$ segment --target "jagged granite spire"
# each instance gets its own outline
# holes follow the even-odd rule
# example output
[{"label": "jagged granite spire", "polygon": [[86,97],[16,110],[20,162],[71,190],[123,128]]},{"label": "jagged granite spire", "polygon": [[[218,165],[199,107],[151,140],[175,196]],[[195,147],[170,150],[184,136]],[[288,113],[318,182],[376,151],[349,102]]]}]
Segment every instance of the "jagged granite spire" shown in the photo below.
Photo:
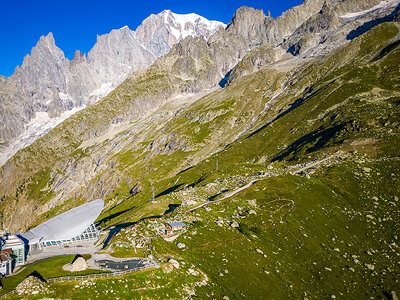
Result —
[{"label": "jagged granite spire", "polygon": [[[73,60],[69,61],[64,55],[63,51],[57,47],[52,33],[42,36],[30,54],[26,55],[21,67],[17,67],[14,74],[0,83],[0,91],[8,91],[0,96],[0,122],[0,153],[16,137],[24,131],[24,125],[36,116],[35,112],[42,112],[47,113],[52,117],[75,108],[82,108],[100,99],[106,95],[136,70],[147,68],[158,57],[167,53],[175,43],[190,35],[198,36],[202,35],[207,38],[219,28],[226,27],[223,23],[216,21],[210,21],[196,14],[179,15],[167,10],[157,15],[153,15],[146,19],[136,32],[132,30],[127,26],[112,31],[108,34],[98,36],[96,44],[86,57],[77,51]],[[19,108],[16,112],[11,108],[12,100],[8,97],[15,97],[19,104]],[[18,96],[14,93],[9,92],[10,86],[19,91]],[[14,152],[19,148],[12,146]],[[4,163],[4,159],[0,159],[0,164]]]}]

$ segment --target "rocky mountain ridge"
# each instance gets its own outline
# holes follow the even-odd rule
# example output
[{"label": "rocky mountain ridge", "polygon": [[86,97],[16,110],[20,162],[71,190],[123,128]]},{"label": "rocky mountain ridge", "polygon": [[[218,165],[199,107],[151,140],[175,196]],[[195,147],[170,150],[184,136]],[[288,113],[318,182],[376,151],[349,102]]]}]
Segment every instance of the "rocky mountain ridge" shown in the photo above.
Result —
[{"label": "rocky mountain ridge", "polygon": [[[0,220],[3,228],[13,231],[26,230],[73,207],[98,198],[104,199],[105,209],[96,221],[102,230],[103,251],[116,256],[136,255],[138,248],[151,249],[152,259],[164,261],[167,256],[173,258],[158,271],[128,275],[120,280],[104,279],[79,286],[73,281],[51,284],[51,292],[41,291],[40,297],[79,297],[83,292],[93,298],[112,292],[113,297],[128,297],[224,299],[373,298],[397,297],[400,267],[398,263],[399,252],[400,158],[400,22],[398,1],[344,1],[307,2],[303,5],[315,6],[314,14],[301,13],[302,5],[285,14],[303,18],[295,30],[253,8],[241,7],[225,30],[220,29],[208,39],[189,36],[172,46],[171,50],[146,69],[136,71],[104,98],[71,116],[32,144],[14,155],[0,170]],[[174,236],[164,236],[164,223],[183,222],[191,225]],[[200,272],[209,279],[203,284],[188,286]],[[3,294],[13,287],[2,278]],[[34,268],[41,274],[40,261]]]},{"label": "rocky mountain ridge", "polygon": [[[37,44],[25,58],[21,67],[17,67],[14,74],[9,78],[4,78],[0,83],[0,147],[2,151],[0,163],[4,163],[20,146],[26,146],[41,135],[35,134],[27,142],[20,145],[18,140],[7,149],[16,137],[30,130],[26,127],[29,121],[34,122],[38,112],[48,113],[49,119],[58,118],[59,120],[51,123],[59,124],[64,118],[60,117],[63,112],[70,111],[74,108],[81,109],[97,101],[105,96],[135,70],[145,69],[159,57],[169,51],[173,45],[188,35],[209,37],[220,27],[226,27],[222,22],[210,21],[200,16],[193,14],[183,15],[175,14],[170,11],[164,11],[158,14],[149,16],[135,31],[130,30],[127,26],[104,35],[98,36],[96,43],[86,56],[77,51],[73,60],[69,61],[64,55],[63,51],[56,46],[52,33],[41,37]],[[17,106],[19,113],[14,110]]]},{"label": "rocky mountain ridge", "polygon": [[[296,40],[292,35],[295,29],[301,35],[306,29],[297,29],[309,18],[321,10],[326,1],[314,0],[305,3],[289,10],[276,19],[264,15],[262,11],[241,9],[236,12],[225,33],[216,32],[223,24],[216,21],[209,21],[195,14],[179,15],[167,10],[149,17],[133,32],[126,26],[109,34],[98,37],[98,41],[87,57],[77,51],[72,61],[64,60],[62,51],[55,46],[54,38],[51,34],[42,38],[32,52],[37,59],[28,55],[22,67],[17,69],[11,80],[15,83],[7,85],[15,88],[2,98],[0,112],[5,116],[0,123],[0,164],[2,164],[18,150],[28,145],[76,111],[97,101],[106,95],[136,69],[144,69],[159,56],[166,54],[177,41],[189,35],[196,36],[203,35],[210,45],[209,50],[216,61],[217,70],[213,71],[212,80],[207,79],[207,88],[221,81],[226,81],[232,68],[240,61],[249,50],[265,43],[277,47],[277,53],[281,54],[291,49],[293,54],[304,52],[307,47],[315,49],[320,40],[315,39],[310,40],[308,35]],[[355,10],[370,9],[381,2],[374,0],[362,2],[348,0],[343,3],[339,1],[330,1],[325,4],[334,6],[336,11],[342,13],[354,13]],[[20,108],[11,122],[7,116],[14,110],[13,105]],[[36,118],[36,112],[46,112],[48,116]],[[331,39],[333,47],[343,39]],[[48,123],[36,130],[39,124],[43,124],[43,119],[49,119]],[[186,91],[199,91],[198,87],[188,87]],[[215,37],[208,39],[215,32]],[[323,52],[330,51],[326,47]],[[0,86],[0,90],[7,88]],[[21,136],[15,140],[17,135]]]},{"label": "rocky mountain ridge", "polygon": [[[275,48],[265,43],[258,47],[254,46],[254,39],[246,33],[242,35],[243,26],[247,26],[248,30],[259,28],[263,32],[264,20],[270,18],[255,9],[243,7],[239,9],[230,25],[224,30],[219,30],[206,41],[203,37],[189,37],[174,45],[168,54],[160,58],[145,71],[137,71],[107,97],[75,115],[25,150],[21,151],[0,170],[3,194],[8,199],[20,189],[25,190],[32,180],[39,175],[40,198],[46,198],[45,205],[37,205],[38,200],[26,193],[17,192],[19,198],[27,203],[24,208],[37,207],[35,214],[40,214],[78,197],[89,199],[104,197],[116,189],[124,175],[110,167],[118,164],[111,154],[115,155],[126,148],[132,140],[150,144],[146,148],[150,153],[142,160],[146,162],[157,158],[156,154],[169,155],[181,150],[196,151],[190,159],[175,166],[174,171],[179,172],[200,162],[208,156],[221,150],[250,130],[263,114],[271,108],[296,75],[296,69],[307,62],[307,57],[293,56],[285,52],[285,43]],[[158,138],[150,137],[146,126],[152,122],[166,122],[184,107],[175,106],[173,110],[162,111],[149,119],[152,114],[177,97],[184,99],[194,94],[205,93],[210,89],[214,90],[223,77],[236,66],[230,77],[227,84],[234,85],[243,77],[265,67],[274,70],[272,74],[284,72],[286,76],[278,75],[270,83],[272,88],[259,99],[271,98],[263,109],[258,108],[247,115],[246,122],[241,123],[239,118],[231,124],[237,124],[238,128],[235,132],[226,136],[225,142],[220,141],[220,134],[213,135],[208,140],[213,146],[203,148],[206,142],[202,140],[196,147],[188,145],[187,138],[171,133],[166,136],[162,135]],[[4,223],[26,226],[22,216],[27,212],[21,209],[17,211],[9,210],[4,217]],[[207,123],[209,119],[225,115],[231,109],[223,109],[217,113],[209,112],[197,118],[200,123]],[[343,32],[348,33],[358,27],[359,23],[341,24]],[[321,9],[313,16],[304,18],[304,22],[309,23],[318,18],[325,3],[321,3]],[[390,8],[382,14],[390,14],[394,8]],[[188,137],[194,133],[185,133]],[[52,153],[48,157],[45,153]]]}]

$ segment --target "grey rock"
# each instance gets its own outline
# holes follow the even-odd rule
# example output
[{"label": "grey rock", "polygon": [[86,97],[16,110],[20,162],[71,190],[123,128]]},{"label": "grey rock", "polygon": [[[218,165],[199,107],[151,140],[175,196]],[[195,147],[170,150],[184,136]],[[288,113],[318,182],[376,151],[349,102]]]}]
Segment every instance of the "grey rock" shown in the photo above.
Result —
[{"label": "grey rock", "polygon": [[40,136],[32,136],[30,140],[22,144],[12,145],[12,152],[8,153],[7,148],[18,136],[24,133],[25,125],[35,117],[37,112],[46,112],[50,118],[59,117],[64,111],[70,111],[74,108],[82,108],[95,102],[104,97],[136,70],[146,69],[150,65],[160,56],[166,54],[172,46],[181,40],[187,35],[203,36],[207,39],[220,27],[226,27],[222,22],[210,21],[196,14],[182,15],[175,14],[170,11],[164,11],[157,15],[152,15],[148,18],[134,31],[130,30],[127,26],[104,35],[98,36],[96,44],[89,52],[87,56],[76,51],[74,59],[70,61],[65,57],[63,51],[57,47],[52,33],[41,37],[37,44],[25,58],[21,67],[17,67],[14,74],[10,78],[1,77],[0,84],[0,155],[5,155],[0,161],[0,166],[20,148],[28,145]]}]

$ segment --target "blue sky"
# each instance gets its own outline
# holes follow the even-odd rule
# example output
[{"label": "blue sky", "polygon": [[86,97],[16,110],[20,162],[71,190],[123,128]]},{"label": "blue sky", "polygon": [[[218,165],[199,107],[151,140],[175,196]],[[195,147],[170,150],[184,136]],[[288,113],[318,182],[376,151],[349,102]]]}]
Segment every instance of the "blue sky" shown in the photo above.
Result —
[{"label": "blue sky", "polygon": [[97,34],[104,34],[127,25],[132,29],[136,29],[147,16],[158,13],[165,9],[170,9],[176,13],[187,13],[194,12],[212,20],[218,20],[228,24],[237,8],[244,5],[264,10],[265,14],[269,10],[272,16],[276,17],[289,8],[302,3],[302,0],[268,0],[260,1],[254,0],[244,1],[234,0],[229,1],[189,0],[167,2],[169,1],[147,0],[138,1],[128,0],[79,0],[60,1],[56,0],[24,0],[1,0],[0,9],[0,75],[11,76],[17,65],[21,65],[25,55],[31,52],[32,47],[34,47],[41,36],[52,32],[57,46],[61,48],[69,59],[72,59],[76,48],[85,54],[92,48],[96,41]]}]

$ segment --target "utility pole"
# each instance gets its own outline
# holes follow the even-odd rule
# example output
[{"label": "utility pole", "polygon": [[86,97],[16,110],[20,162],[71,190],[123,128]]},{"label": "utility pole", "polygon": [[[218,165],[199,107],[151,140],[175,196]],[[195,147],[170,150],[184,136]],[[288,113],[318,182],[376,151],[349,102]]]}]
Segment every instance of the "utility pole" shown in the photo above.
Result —
[{"label": "utility pole", "polygon": [[218,159],[216,159],[216,171],[218,171]]},{"label": "utility pole", "polygon": [[155,194],[154,185],[152,188],[153,198],[153,203],[155,200]]}]

